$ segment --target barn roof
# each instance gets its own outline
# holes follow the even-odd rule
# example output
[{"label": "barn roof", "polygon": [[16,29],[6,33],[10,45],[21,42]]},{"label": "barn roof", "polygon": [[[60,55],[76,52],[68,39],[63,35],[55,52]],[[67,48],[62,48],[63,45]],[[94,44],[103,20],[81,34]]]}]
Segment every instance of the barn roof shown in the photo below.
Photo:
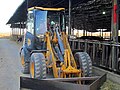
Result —
[{"label": "barn roof", "polygon": [[[111,24],[112,8],[112,0],[71,0],[72,8],[72,27],[76,28],[77,29],[82,29],[90,31],[96,31],[96,29],[107,29],[109,32],[111,29]],[[8,24],[12,24],[20,22],[25,22],[27,19],[27,8],[35,6],[48,7],[61,7],[66,8],[66,13],[68,13],[69,1],[70,0],[25,0],[17,9],[14,14],[9,20],[7,23]]]}]

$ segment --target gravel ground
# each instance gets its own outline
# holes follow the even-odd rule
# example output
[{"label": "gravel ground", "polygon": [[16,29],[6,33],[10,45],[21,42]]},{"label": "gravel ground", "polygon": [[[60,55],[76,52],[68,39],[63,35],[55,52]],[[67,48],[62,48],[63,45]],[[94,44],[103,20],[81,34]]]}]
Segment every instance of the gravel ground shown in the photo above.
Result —
[{"label": "gravel ground", "polygon": [[19,77],[21,75],[21,71],[19,70],[21,70],[20,61],[19,53],[18,52],[20,48],[20,46],[16,44],[17,43],[11,41],[8,39],[0,39],[0,90],[19,90],[20,86],[20,82]]}]

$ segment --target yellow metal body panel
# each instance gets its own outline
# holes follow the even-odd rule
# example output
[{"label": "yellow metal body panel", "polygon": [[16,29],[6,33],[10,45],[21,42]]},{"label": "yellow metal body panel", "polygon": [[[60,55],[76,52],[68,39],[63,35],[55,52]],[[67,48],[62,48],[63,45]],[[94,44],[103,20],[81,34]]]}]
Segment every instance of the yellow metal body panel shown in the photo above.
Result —
[{"label": "yellow metal body panel", "polygon": [[[76,68],[76,63],[74,59],[73,55],[68,42],[67,39],[67,37],[63,31],[62,34],[61,38],[63,42],[65,50],[64,53],[65,51],[64,56],[64,63],[62,62],[60,63],[60,67],[56,67],[58,66],[56,65],[58,60],[57,59],[55,55],[55,52],[51,44],[59,45],[56,43],[58,43],[57,38],[55,32],[52,40],[52,37],[50,36],[50,32],[46,32],[45,37],[46,35],[45,41],[47,45],[47,50],[48,50],[46,54],[47,62],[46,61],[47,67],[48,68],[52,68],[53,70],[53,74],[55,78],[61,77],[59,78],[65,78],[69,76],[69,77],[76,76],[78,77],[81,76],[81,71]],[[52,61],[50,61],[50,57],[52,57]]]},{"label": "yellow metal body panel", "polygon": [[28,11],[34,10],[35,9],[47,11],[64,11],[66,9],[64,8],[49,8],[37,7],[30,7],[32,8],[28,8]]},{"label": "yellow metal body panel", "polygon": [[54,42],[52,43],[57,43],[58,41],[57,37],[55,32],[54,31],[54,36],[52,41]]},{"label": "yellow metal body panel", "polygon": [[28,46],[31,45],[31,40],[29,38],[27,41]]},{"label": "yellow metal body panel", "polygon": [[57,60],[54,55],[51,44],[50,39],[50,33],[48,32],[46,32],[46,36],[47,50],[48,50],[47,53],[47,58],[51,56],[49,55],[52,55],[52,62],[53,74],[55,78],[58,78],[58,71],[56,66],[56,62]]},{"label": "yellow metal body panel", "polygon": [[31,77],[34,78],[34,74],[35,70],[34,72],[35,68],[34,63],[33,61],[30,65],[30,67]]},{"label": "yellow metal body panel", "polygon": [[63,40],[63,42],[65,49],[68,49],[68,51],[70,54],[70,56],[71,60],[70,60],[73,67],[77,69],[77,66],[73,55],[68,41],[67,36],[63,31],[61,35],[63,36],[61,36]]},{"label": "yellow metal body panel", "polygon": [[21,56],[21,63],[23,67],[25,63],[24,59],[24,56]]},{"label": "yellow metal body panel", "polygon": [[63,69],[63,73],[68,74],[79,74],[80,72],[80,70],[76,69],[71,66],[68,66],[68,68],[64,70]]},{"label": "yellow metal body panel", "polygon": [[[45,41],[47,45],[47,49],[48,51],[46,53],[47,63],[46,61],[47,67],[48,68],[52,68],[53,70],[53,74],[55,78],[61,77],[59,78],[65,78],[69,76],[70,77],[74,76],[78,77],[81,76],[81,71],[77,69],[75,60],[74,59],[71,49],[67,40],[67,37],[63,31],[61,37],[61,38],[63,42],[65,50],[64,53],[65,51],[64,56],[64,63],[62,62],[60,63],[60,67],[56,67],[58,66],[56,65],[58,60],[57,59],[55,55],[55,51],[54,51],[52,46],[51,43],[55,44],[56,46],[58,42],[57,39],[55,32],[52,40],[52,37],[50,36],[50,32],[46,32],[45,37],[46,35]],[[51,56],[52,60],[50,62],[50,58]],[[59,72],[60,70],[60,74]]]},{"label": "yellow metal body panel", "polygon": [[66,69],[63,70],[63,77],[66,77],[66,75],[69,75],[70,78],[72,74],[73,74],[78,77],[78,75],[79,77],[81,73],[80,70],[76,69],[75,67],[71,66],[71,61],[70,54],[68,48],[67,50],[66,48],[64,57]]}]

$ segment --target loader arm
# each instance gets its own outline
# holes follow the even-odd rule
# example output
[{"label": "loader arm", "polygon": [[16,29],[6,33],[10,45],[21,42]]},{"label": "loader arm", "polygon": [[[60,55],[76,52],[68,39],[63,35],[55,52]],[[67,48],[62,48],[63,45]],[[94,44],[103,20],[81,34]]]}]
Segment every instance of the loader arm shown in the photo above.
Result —
[{"label": "loader arm", "polygon": [[58,31],[58,26],[55,31],[56,31],[56,33],[58,40],[58,44],[59,44],[62,55],[64,55],[64,49],[65,51],[64,47],[63,42],[61,39],[60,35]]},{"label": "loader arm", "polygon": [[61,37],[63,41],[64,48],[69,50],[67,51],[70,53],[71,63],[73,67],[77,69],[77,66],[73,55],[68,41],[67,36],[64,31],[63,33],[62,31]]},{"label": "loader arm", "polygon": [[45,34],[46,38],[45,42],[46,40],[47,50],[48,50],[46,56],[47,58],[51,57],[49,56],[52,55],[52,64],[54,74],[53,72],[53,74],[55,78],[58,78],[58,71],[56,66],[56,62],[57,60],[53,52],[53,50],[51,44],[50,37],[51,39],[50,34],[49,32],[46,32],[46,36]]}]

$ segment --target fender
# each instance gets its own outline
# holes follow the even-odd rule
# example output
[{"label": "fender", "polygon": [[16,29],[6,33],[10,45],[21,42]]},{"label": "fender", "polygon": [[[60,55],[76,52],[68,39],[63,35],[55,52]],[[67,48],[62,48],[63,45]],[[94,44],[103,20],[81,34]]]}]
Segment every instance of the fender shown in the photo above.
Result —
[{"label": "fender", "polygon": [[20,55],[21,57],[22,50],[23,50],[25,62],[30,62],[30,52],[24,44],[20,50]]}]

